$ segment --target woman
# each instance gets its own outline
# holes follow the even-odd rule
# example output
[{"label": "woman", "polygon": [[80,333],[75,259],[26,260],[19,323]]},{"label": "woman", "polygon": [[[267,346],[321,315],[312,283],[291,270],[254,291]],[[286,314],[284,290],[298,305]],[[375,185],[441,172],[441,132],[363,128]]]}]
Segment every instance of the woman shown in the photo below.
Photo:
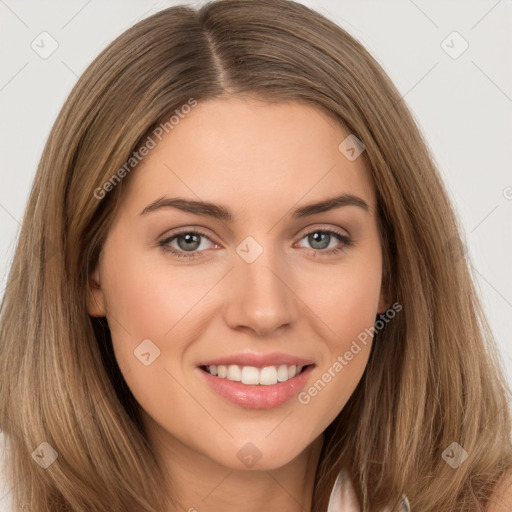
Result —
[{"label": "woman", "polygon": [[417,127],[393,84],[368,52],[342,29],[305,6],[287,1],[222,0],[200,8],[172,7],[145,19],[117,38],[86,70],[63,107],[46,145],[31,193],[1,311],[1,426],[7,435],[12,456],[10,470],[16,505],[32,511],[296,510],[326,511],[503,511],[512,506],[506,490],[512,467],[511,424],[506,402],[506,388],[490,332],[471,281],[452,207]]}]

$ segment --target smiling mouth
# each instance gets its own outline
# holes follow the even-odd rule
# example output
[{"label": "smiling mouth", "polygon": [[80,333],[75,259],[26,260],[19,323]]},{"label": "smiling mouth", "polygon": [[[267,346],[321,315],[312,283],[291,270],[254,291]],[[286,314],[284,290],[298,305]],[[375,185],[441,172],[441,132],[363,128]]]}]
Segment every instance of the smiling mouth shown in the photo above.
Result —
[{"label": "smiling mouth", "polygon": [[216,365],[200,366],[200,369],[213,376],[231,381],[253,386],[258,385],[273,385],[290,380],[305,371],[311,364],[302,366],[294,365],[284,365],[269,366],[261,368],[253,366],[229,365]]}]

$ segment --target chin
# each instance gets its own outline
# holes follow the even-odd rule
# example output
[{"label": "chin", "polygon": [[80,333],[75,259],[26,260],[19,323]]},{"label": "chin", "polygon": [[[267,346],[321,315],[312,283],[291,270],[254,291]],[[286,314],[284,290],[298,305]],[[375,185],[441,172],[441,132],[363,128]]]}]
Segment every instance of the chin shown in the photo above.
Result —
[{"label": "chin", "polygon": [[[248,441],[244,443],[236,443],[240,447],[235,449],[235,457],[230,456],[226,458],[224,452],[223,457],[214,459],[220,464],[233,470],[266,471],[272,471],[283,467],[290,463],[303,452],[307,445],[296,448],[280,441],[277,448],[262,440],[259,444],[256,439],[254,442]],[[233,450],[230,446],[229,451]]]}]

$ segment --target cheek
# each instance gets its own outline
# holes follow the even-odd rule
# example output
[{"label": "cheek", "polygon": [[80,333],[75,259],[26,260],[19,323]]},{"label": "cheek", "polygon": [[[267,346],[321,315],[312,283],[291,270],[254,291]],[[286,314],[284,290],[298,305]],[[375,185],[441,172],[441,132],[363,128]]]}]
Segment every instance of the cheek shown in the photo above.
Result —
[{"label": "cheek", "polygon": [[[197,311],[195,307],[208,288],[208,281],[204,285],[204,291],[199,285],[199,281],[195,280],[192,285],[186,274],[164,266],[156,267],[145,262],[142,256],[133,251],[129,256],[112,254],[110,261],[105,260],[107,279],[109,323],[115,356],[127,384],[136,400],[149,416],[172,428],[184,438],[188,439],[189,424],[193,424],[202,411],[185,391],[186,386],[179,369],[187,348],[193,338]],[[181,411],[179,420],[171,413],[177,410]]]},{"label": "cheek", "polygon": [[370,250],[363,253],[348,254],[346,259],[336,266],[331,266],[319,272],[306,273],[310,278],[300,278],[301,288],[300,297],[305,297],[307,305],[317,316],[323,338],[332,350],[347,350],[351,340],[356,339],[359,334],[375,323],[380,298],[382,265],[378,246],[375,251]]},{"label": "cheek", "polygon": [[378,251],[370,251],[366,258],[358,254],[358,261],[351,264],[343,265],[323,276],[316,275],[309,283],[303,282],[308,287],[301,293],[308,298],[308,305],[315,314],[316,319],[315,332],[321,333],[326,348],[319,366],[316,378],[311,384],[299,397],[299,402],[309,408],[312,415],[321,418],[320,422],[326,425],[330,423],[343,408],[357,386],[367,365],[372,343],[373,328],[375,324],[381,288],[381,262]]},{"label": "cheek", "polygon": [[134,350],[144,339],[151,339],[161,350],[163,355],[171,346],[174,354],[180,350],[180,338],[185,343],[186,337],[176,335],[183,327],[190,326],[187,315],[193,317],[197,306],[209,287],[208,277],[190,279],[190,274],[179,269],[172,269],[164,265],[156,267],[145,261],[143,257],[132,251],[130,256],[115,257],[115,255],[105,261],[106,275],[107,304],[114,347],[119,364],[128,368],[133,364]]}]

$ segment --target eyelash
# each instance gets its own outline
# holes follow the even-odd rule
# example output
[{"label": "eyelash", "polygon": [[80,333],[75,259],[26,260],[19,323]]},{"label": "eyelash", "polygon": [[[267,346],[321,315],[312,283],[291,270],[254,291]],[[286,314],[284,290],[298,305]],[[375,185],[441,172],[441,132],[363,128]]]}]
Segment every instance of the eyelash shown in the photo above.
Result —
[{"label": "eyelash", "polygon": [[[202,251],[193,252],[179,251],[166,245],[176,238],[185,234],[193,234],[202,236],[214,243],[208,235],[199,230],[185,230],[174,234],[171,236],[159,242],[158,244],[165,253],[169,253],[180,259],[192,260],[200,256],[199,255]],[[333,256],[342,252],[352,245],[353,241],[347,236],[335,230],[319,229],[314,229],[304,234],[300,239],[301,240],[307,236],[314,233],[326,233],[334,236],[342,243],[336,247],[326,250],[321,250],[311,249],[314,253],[314,255],[320,254],[323,256]]]}]

